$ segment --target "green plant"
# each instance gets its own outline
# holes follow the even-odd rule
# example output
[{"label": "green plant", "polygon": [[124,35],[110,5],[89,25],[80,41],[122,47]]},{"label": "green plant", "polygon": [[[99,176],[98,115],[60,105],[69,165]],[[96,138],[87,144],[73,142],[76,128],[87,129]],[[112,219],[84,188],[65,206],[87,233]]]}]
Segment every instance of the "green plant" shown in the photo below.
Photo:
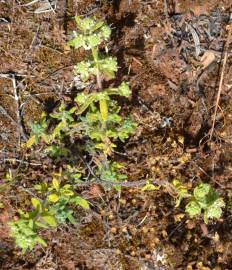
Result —
[{"label": "green plant", "polygon": [[193,194],[190,201],[186,206],[186,212],[192,217],[200,215],[203,210],[204,217],[204,221],[207,225],[209,217],[210,218],[214,218],[219,219],[222,213],[222,208],[226,206],[222,198],[220,198],[217,192],[213,190],[213,188],[208,184],[202,183],[194,189]]},{"label": "green plant", "polygon": [[[121,108],[113,98],[117,95],[127,99],[131,93],[128,83],[122,82],[117,86],[112,86],[118,67],[116,58],[100,53],[100,46],[110,38],[111,30],[103,21],[98,22],[93,18],[85,18],[75,17],[78,33],[74,31],[75,37],[67,43],[77,49],[82,47],[86,50],[91,52],[89,59],[76,64],[73,71],[82,81],[84,85],[95,84],[94,90],[90,92],[87,88],[68,103],[63,101],[55,111],[47,116],[44,112],[39,121],[31,125],[31,135],[25,146],[29,148],[41,141],[45,147],[45,152],[57,162],[63,161],[60,169],[63,173],[53,178],[50,187],[46,182],[38,183],[34,188],[43,199],[32,198],[33,211],[25,213],[19,209],[20,216],[19,220],[10,223],[11,234],[16,240],[16,245],[24,251],[30,250],[37,244],[46,245],[45,241],[39,236],[39,229],[44,228],[55,227],[68,221],[75,225],[74,212],[72,206],[78,205],[85,209],[89,208],[88,202],[76,194],[75,187],[82,179],[83,174],[90,175],[88,179],[97,182],[101,181],[105,188],[109,188],[107,181],[115,182],[115,188],[119,189],[118,183],[127,177],[121,172],[122,166],[112,158],[117,141],[124,142],[135,129],[136,125],[129,117],[125,117],[120,114]],[[77,167],[76,161],[81,156],[86,156],[95,163],[90,165],[84,161],[83,167]],[[90,84],[85,84],[88,80]]]},{"label": "green plant", "polygon": [[188,202],[186,206],[185,205],[185,210],[189,215],[190,217],[194,217],[199,216],[203,213],[204,221],[207,225],[209,217],[210,218],[214,218],[219,219],[222,213],[222,208],[226,206],[222,198],[220,198],[218,193],[208,184],[204,183],[202,183],[195,187],[193,191],[193,194],[189,194],[187,188],[183,185],[177,180],[173,180],[173,186],[176,193],[177,194],[176,199],[176,203],[175,207],[179,206],[182,199],[187,198],[188,198]]},{"label": "green plant", "polygon": [[[95,174],[106,179],[106,175],[109,180],[115,179],[116,182],[124,178],[120,177],[120,168],[114,166],[114,162],[110,159],[116,146],[118,140],[124,142],[135,129],[136,125],[129,117],[125,117],[120,115],[121,108],[113,98],[115,96],[129,97],[131,93],[127,82],[123,82],[116,87],[103,87],[103,83],[107,86],[109,79],[114,79],[117,69],[117,63],[116,58],[100,53],[99,46],[110,38],[111,30],[103,21],[98,22],[92,18],[85,18],[75,17],[78,33],[74,31],[75,37],[67,43],[77,49],[82,47],[86,50],[92,52],[88,60],[77,63],[74,69],[74,73],[79,76],[83,82],[96,80],[95,90],[92,92],[85,91],[77,94],[72,104],[66,105],[63,101],[57,111],[47,116],[43,114],[42,118],[39,122],[32,125],[32,133],[27,145],[30,147],[41,139],[47,144],[46,153],[57,160],[64,158],[69,158],[71,154],[70,148],[67,147],[67,141],[73,150],[77,148],[74,143],[77,139],[82,141],[82,146],[78,147],[77,151],[84,152],[98,160],[102,160],[95,167]],[[53,123],[53,127],[48,129],[49,123]]]},{"label": "green plant", "polygon": [[9,223],[11,231],[11,236],[15,238],[15,243],[17,247],[21,248],[23,253],[24,253],[28,250],[32,250],[33,249],[35,245],[40,244],[46,247],[47,245],[45,241],[39,236],[36,230],[36,227],[32,219],[29,219],[21,218],[17,221],[11,222]]},{"label": "green plant", "polygon": [[19,209],[20,218],[16,221],[9,223],[11,231],[11,236],[15,237],[15,242],[18,247],[21,248],[24,253],[28,250],[33,249],[36,244],[40,244],[46,247],[46,242],[39,236],[38,231],[40,229],[45,229],[51,227],[55,228],[59,224],[65,223],[67,220],[73,224],[75,224],[75,220],[73,216],[73,210],[68,206],[73,205],[78,205],[85,209],[89,209],[89,205],[86,200],[75,194],[70,185],[67,184],[61,187],[59,181],[55,178],[53,178],[51,187],[44,183],[35,185],[35,189],[39,194],[43,196],[43,199],[32,198],[31,201],[32,206],[34,209],[33,211],[25,212]]}]

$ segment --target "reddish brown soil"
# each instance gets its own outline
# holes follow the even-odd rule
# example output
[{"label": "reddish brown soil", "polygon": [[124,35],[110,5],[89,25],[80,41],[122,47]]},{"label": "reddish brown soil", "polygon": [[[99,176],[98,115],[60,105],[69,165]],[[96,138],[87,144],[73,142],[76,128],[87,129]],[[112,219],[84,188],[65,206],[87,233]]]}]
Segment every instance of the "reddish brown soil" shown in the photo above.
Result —
[{"label": "reddish brown soil", "polygon": [[[219,110],[217,116],[213,140],[209,140],[209,133],[212,126],[214,106],[217,94],[224,48],[231,9],[231,0],[138,1],[134,0],[93,1],[89,0],[58,0],[53,11],[39,14],[35,13],[41,6],[42,1],[26,6],[19,5],[30,1],[2,0],[0,4],[0,122],[0,178],[11,168],[17,182],[13,188],[7,187],[1,191],[0,198],[6,208],[0,210],[0,269],[34,269],[38,270],[61,269],[111,270],[190,269],[209,270],[232,269],[232,218],[231,205],[232,117],[231,92],[232,87],[231,48],[230,46]],[[68,48],[66,43],[74,26],[73,15],[95,16],[104,19],[112,25],[113,33],[109,49],[112,54],[118,57],[120,68],[118,78],[129,81],[134,94],[129,102],[123,105],[123,111],[131,113],[139,124],[137,132],[119,151],[127,154],[116,157],[124,163],[130,181],[154,177],[160,180],[178,178],[191,188],[200,179],[211,184],[226,201],[227,206],[220,221],[211,221],[206,228],[201,219],[189,220],[183,209],[175,209],[173,199],[167,191],[148,192],[144,193],[139,189],[123,189],[120,196],[115,192],[103,192],[100,199],[95,190],[84,190],[83,194],[88,193],[92,206],[89,212],[79,211],[77,215],[78,226],[65,226],[43,234],[49,246],[45,251],[39,247],[24,256],[16,249],[8,234],[7,221],[13,219],[18,207],[27,207],[30,202],[28,196],[20,192],[20,186],[30,187],[37,181],[47,179],[53,168],[51,162],[40,156],[39,151],[26,151],[22,145],[30,131],[29,124],[39,118],[42,111],[51,112],[60,100],[69,95],[72,90],[73,76],[73,65],[84,57],[81,53]],[[200,42],[200,55],[196,55],[197,50],[191,30],[196,29]],[[19,100],[15,101],[14,80]],[[16,160],[28,160],[33,164],[21,163]],[[206,60],[200,58],[205,52]],[[209,51],[213,57],[213,62],[209,57]],[[20,110],[20,118],[16,117]],[[12,162],[8,159],[17,159]]]}]

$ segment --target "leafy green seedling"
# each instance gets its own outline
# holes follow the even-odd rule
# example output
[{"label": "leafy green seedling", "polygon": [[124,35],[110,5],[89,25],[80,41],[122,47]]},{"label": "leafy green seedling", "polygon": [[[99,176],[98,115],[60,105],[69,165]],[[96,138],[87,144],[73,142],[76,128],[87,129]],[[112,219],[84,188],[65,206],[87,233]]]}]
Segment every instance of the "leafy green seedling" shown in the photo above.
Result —
[{"label": "leafy green seedling", "polygon": [[10,235],[15,238],[15,243],[17,247],[21,248],[23,253],[24,253],[28,250],[32,250],[37,244],[41,244],[41,245],[46,247],[47,245],[45,241],[38,235],[34,228],[34,224],[32,220],[24,219],[20,219],[17,221],[11,222],[9,223],[11,231]]},{"label": "leafy green seedling", "polygon": [[49,137],[46,133],[47,126],[46,115],[45,113],[42,113],[41,118],[38,122],[31,124],[31,136],[25,145],[29,148],[33,145],[38,143],[40,139],[42,139],[46,142],[47,142],[49,141]]},{"label": "leafy green seedling", "polygon": [[222,208],[226,206],[222,198],[220,198],[218,194],[209,184],[201,183],[199,186],[195,187],[192,198],[186,206],[186,212],[192,217],[201,215],[202,210],[204,214],[204,221],[207,225],[209,217],[210,218],[214,218],[219,219],[221,216],[222,212]]},{"label": "leafy green seedling", "polygon": [[46,243],[38,234],[38,229],[43,228],[48,228],[49,226],[56,227],[56,221],[54,217],[47,209],[43,207],[39,200],[35,198],[32,198],[31,202],[34,208],[34,211],[23,213],[25,212],[18,210],[20,216],[19,220],[13,222],[9,222],[11,234],[11,236],[15,238],[15,245],[22,249],[24,254],[27,250],[32,250],[36,244],[40,244],[46,247]]},{"label": "leafy green seedling", "polygon": [[209,218],[214,218],[219,219],[222,213],[222,208],[226,206],[222,198],[220,198],[218,194],[209,184],[203,183],[200,184],[194,188],[193,194],[189,194],[187,187],[181,184],[178,180],[173,180],[173,188],[176,194],[176,203],[175,207],[178,207],[183,199],[188,199],[188,202],[184,210],[192,217],[200,216],[203,211],[204,221],[207,225]]},{"label": "leafy green seedling", "polygon": [[73,212],[69,206],[72,205],[78,205],[85,209],[89,209],[89,205],[87,201],[79,196],[75,195],[74,191],[72,191],[71,186],[67,184],[61,187],[59,181],[55,178],[53,178],[51,187],[44,183],[35,185],[35,188],[40,194],[45,196],[44,200],[40,200],[36,198],[31,198],[31,203],[34,209],[34,210],[29,212],[25,212],[18,210],[20,216],[19,220],[9,223],[11,232],[11,236],[15,237],[15,242],[17,247],[21,248],[24,253],[28,250],[32,250],[36,244],[40,244],[46,247],[46,243],[38,234],[38,229],[45,229],[51,227],[53,228],[58,226],[59,223],[65,223],[67,219],[73,224],[75,224],[75,220],[73,216]]}]

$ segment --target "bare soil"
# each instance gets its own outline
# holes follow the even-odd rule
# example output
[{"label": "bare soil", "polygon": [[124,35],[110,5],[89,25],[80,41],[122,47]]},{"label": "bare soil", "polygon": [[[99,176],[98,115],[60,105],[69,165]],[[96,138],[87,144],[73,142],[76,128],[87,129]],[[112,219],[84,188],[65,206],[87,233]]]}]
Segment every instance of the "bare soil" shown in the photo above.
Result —
[{"label": "bare soil", "polygon": [[[209,136],[212,126],[214,109],[219,83],[227,36],[226,26],[230,23],[232,0],[185,0],[179,1],[143,0],[114,0],[110,1],[74,0],[64,0],[50,1],[49,11],[44,12],[46,1],[33,1],[1,0],[0,5],[0,158],[0,181],[10,168],[18,184],[1,191],[0,197],[5,209],[0,209],[0,269],[34,269],[38,270],[67,269],[105,270],[192,269],[207,270],[232,269],[232,197],[231,193],[232,165],[232,86],[231,45],[229,48],[222,92],[213,138],[209,141]],[[39,247],[23,256],[14,246],[13,240],[9,236],[7,221],[14,219],[18,207],[28,207],[30,197],[19,188],[31,187],[37,181],[47,180],[54,167],[52,161],[41,155],[39,149],[27,150],[22,146],[30,132],[30,123],[38,119],[42,111],[50,112],[66,97],[71,95],[74,87],[73,78],[73,66],[83,57],[83,53],[70,49],[66,44],[75,27],[73,19],[75,15],[92,16],[106,20],[112,26],[113,32],[109,48],[110,52],[118,58],[119,66],[118,78],[129,81],[133,92],[132,99],[122,106],[125,113],[130,113],[139,124],[136,134],[124,145],[119,147],[116,158],[123,162],[130,181],[152,178],[171,180],[177,178],[192,188],[200,179],[211,184],[225,200],[227,205],[220,220],[211,222],[206,226],[201,219],[190,220],[182,208],[174,209],[174,200],[167,191],[141,192],[141,188],[123,188],[120,195],[114,191],[103,192],[96,187],[81,190],[83,196],[87,196],[91,204],[91,211],[77,211],[78,226],[67,225],[54,230],[41,232],[49,245],[46,251]]]}]

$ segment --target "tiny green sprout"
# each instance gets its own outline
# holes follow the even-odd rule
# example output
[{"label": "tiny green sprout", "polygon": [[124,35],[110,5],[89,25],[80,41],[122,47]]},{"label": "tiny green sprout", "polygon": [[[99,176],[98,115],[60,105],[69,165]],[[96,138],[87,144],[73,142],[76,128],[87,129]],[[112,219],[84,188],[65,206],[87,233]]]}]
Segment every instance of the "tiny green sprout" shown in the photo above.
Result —
[{"label": "tiny green sprout", "polygon": [[42,113],[41,118],[38,122],[31,124],[31,135],[26,144],[27,148],[29,148],[33,145],[38,143],[40,139],[42,139],[46,142],[50,141],[49,140],[49,136],[46,133],[47,126],[46,115],[45,113]]}]

